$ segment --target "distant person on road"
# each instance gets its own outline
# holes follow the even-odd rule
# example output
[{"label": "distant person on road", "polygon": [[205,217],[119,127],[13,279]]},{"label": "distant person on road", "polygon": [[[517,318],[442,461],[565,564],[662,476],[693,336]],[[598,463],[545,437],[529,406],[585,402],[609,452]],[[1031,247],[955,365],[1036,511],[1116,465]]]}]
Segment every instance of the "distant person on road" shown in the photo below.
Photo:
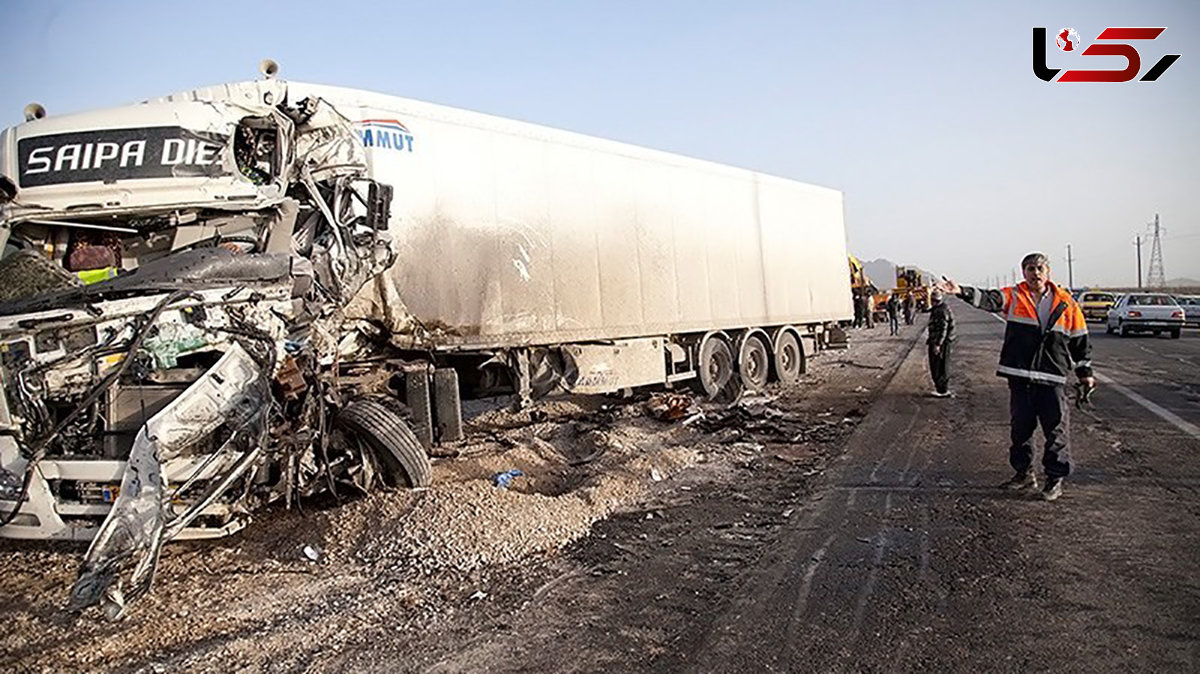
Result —
[{"label": "distant person on road", "polygon": [[1015,286],[998,289],[983,289],[960,285],[944,277],[938,286],[978,308],[1001,314],[1007,319],[997,374],[1008,379],[1010,391],[1010,463],[1016,473],[1001,486],[1011,489],[1037,489],[1037,481],[1032,468],[1034,452],[1033,434],[1040,423],[1045,439],[1043,462],[1046,478],[1042,497],[1049,502],[1061,496],[1063,483],[1073,469],[1069,448],[1069,407],[1064,388],[1072,368],[1082,388],[1095,388],[1086,323],[1080,307],[1067,291],[1049,280],[1050,266],[1045,255],[1037,252],[1026,255],[1021,264],[1024,281]]},{"label": "distant person on road", "polygon": [[888,299],[885,305],[887,312],[889,323],[890,335],[896,335],[899,331],[899,301],[894,293],[889,295]]},{"label": "distant person on road", "polygon": [[864,318],[864,297],[861,290],[856,290],[853,296],[854,316],[854,321],[853,325],[856,329],[862,327]]},{"label": "distant person on road", "polygon": [[905,294],[903,302],[903,309],[905,324],[908,325],[913,325],[915,304],[913,293],[910,292]]},{"label": "distant person on road", "polygon": [[875,297],[873,293],[868,293],[865,297],[864,309],[865,311],[865,324],[868,329],[873,329],[874,325]]},{"label": "distant person on road", "polygon": [[949,389],[949,361],[952,344],[956,337],[953,313],[946,303],[942,292],[935,289],[930,296],[933,303],[930,313],[927,343],[930,372],[936,389],[932,395],[939,398],[947,398],[953,395]]}]

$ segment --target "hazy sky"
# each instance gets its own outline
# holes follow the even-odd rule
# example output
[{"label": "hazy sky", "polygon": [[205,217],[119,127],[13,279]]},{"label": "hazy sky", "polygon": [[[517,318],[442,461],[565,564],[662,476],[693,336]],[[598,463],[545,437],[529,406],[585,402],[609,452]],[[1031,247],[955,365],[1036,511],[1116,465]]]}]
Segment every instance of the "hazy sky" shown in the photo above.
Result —
[{"label": "hazy sky", "polygon": [[[53,114],[117,105],[206,84],[256,78],[260,58],[275,58],[285,79],[352,86],[505,116],[712,160],[840,189],[845,193],[849,246],[859,256],[920,265],[969,283],[1009,273],[1024,253],[1037,248],[1052,256],[1056,277],[1067,280],[1066,245],[1072,244],[1076,284],[1133,285],[1137,271],[1133,239],[1160,213],[1166,277],[1200,277],[1200,1],[974,3],[621,1],[465,2],[77,2],[5,0],[0,7],[7,33],[0,43],[0,126],[19,123],[25,103],[38,100]],[[1044,83],[1031,73],[1033,26],[1076,29],[1086,48],[1105,27],[1168,27],[1158,40],[1138,43],[1144,74],[1163,53],[1183,55],[1156,83]],[[1121,69],[1123,58],[1061,52],[1049,40],[1049,67]]]}]

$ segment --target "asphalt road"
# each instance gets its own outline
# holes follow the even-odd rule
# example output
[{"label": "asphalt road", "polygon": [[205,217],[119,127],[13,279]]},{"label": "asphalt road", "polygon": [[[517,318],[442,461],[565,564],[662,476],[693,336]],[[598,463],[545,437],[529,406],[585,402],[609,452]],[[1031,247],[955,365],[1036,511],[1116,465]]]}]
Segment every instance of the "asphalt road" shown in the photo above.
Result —
[{"label": "asphalt road", "polygon": [[1198,671],[1200,662],[1200,429],[1200,334],[1192,329],[1180,339],[1094,335],[1094,362],[1102,380],[1092,408],[1074,412],[1072,428],[1076,467],[1059,502],[1046,503],[1032,493],[1014,494],[995,487],[1007,478],[1008,394],[1005,382],[994,375],[1004,325],[995,317],[954,301],[960,336],[952,361],[953,399],[932,399],[923,349],[914,330],[903,337],[899,366],[837,455],[812,482],[798,482],[805,473],[764,471],[735,489],[666,511],[666,524],[650,530],[640,513],[604,525],[579,560],[593,564],[590,577],[570,570],[547,585],[512,619],[480,631],[431,671],[462,671],[485,666],[491,671],[838,672],[883,671],[1126,672]]},{"label": "asphalt road", "polygon": [[993,488],[1012,473],[1006,462],[1007,388],[993,373],[1004,324],[959,302],[954,305],[960,331],[952,386],[960,395],[948,402],[919,396],[927,381],[915,350],[851,441],[842,463],[806,515],[782,534],[769,560],[747,576],[741,600],[728,610],[691,664],[695,671],[1087,671],[1195,671],[1200,665],[1200,582],[1195,572],[1200,540],[1200,337],[1192,330],[1179,340],[1094,335],[1094,363],[1103,378],[1092,409],[1073,415],[1073,446],[1077,467],[1060,502],[1048,503]]}]

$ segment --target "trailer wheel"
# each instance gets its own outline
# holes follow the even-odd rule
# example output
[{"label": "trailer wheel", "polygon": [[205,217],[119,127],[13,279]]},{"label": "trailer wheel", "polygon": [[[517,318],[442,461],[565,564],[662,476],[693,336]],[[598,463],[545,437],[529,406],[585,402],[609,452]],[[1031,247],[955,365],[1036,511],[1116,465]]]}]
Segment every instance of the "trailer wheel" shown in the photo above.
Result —
[{"label": "trailer wheel", "polygon": [[703,342],[700,349],[698,367],[699,380],[704,393],[710,400],[724,404],[731,404],[739,398],[742,392],[741,379],[736,376],[732,352],[725,340],[715,337],[710,337]]},{"label": "trailer wheel", "polygon": [[345,433],[355,435],[371,450],[380,467],[385,483],[392,486],[426,487],[431,483],[431,467],[427,454],[405,420],[401,416],[378,401],[369,399],[358,399],[351,402],[337,414],[333,422]]},{"label": "trailer wheel", "polygon": [[770,364],[770,357],[766,346],[758,335],[752,335],[744,340],[740,351],[738,368],[742,383],[745,388],[752,391],[760,391],[764,389],[768,381]]},{"label": "trailer wheel", "polygon": [[795,335],[789,331],[779,335],[775,348],[774,355],[775,368],[779,381],[784,384],[793,384],[797,382],[803,370],[803,352]]}]

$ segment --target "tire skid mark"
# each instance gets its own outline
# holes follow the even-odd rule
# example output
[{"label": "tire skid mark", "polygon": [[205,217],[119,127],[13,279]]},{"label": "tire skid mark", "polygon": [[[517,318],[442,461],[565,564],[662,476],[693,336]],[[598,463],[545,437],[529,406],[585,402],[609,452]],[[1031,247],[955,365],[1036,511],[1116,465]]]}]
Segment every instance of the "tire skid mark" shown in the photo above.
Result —
[{"label": "tire skid mark", "polygon": [[[893,445],[889,443],[878,460],[875,464],[868,478],[870,483],[877,483],[879,471],[890,457]],[[907,425],[902,433],[898,437],[908,437],[913,429],[920,417],[920,405],[914,405],[911,409]]]},{"label": "tire skid mark", "polygon": [[[854,618],[849,637],[849,642],[857,641],[861,633],[861,627],[865,616],[867,605],[871,598],[878,580],[879,569],[889,543],[886,526],[881,528],[879,533],[876,537],[876,551],[871,567],[856,604]],[[881,515],[885,525],[887,516],[891,509],[892,494],[888,493],[885,498],[884,506]]]},{"label": "tire skid mark", "polygon": [[[912,468],[914,462],[918,454],[923,453],[931,457],[932,453],[928,451],[928,448],[919,443],[914,442],[905,465],[898,476],[897,481],[903,483],[908,473]],[[922,406],[919,401],[913,400],[913,413],[912,422],[906,431],[906,435],[901,437],[907,437],[907,432],[911,430],[912,426],[920,416],[922,411]]]},{"label": "tire skid mark", "polygon": [[786,660],[790,662],[799,636],[799,627],[804,624],[803,617],[807,609],[813,581],[818,569],[825,559],[829,549],[837,537],[836,532],[827,537],[819,549],[812,554],[803,574],[800,588],[797,593],[786,633]]}]

